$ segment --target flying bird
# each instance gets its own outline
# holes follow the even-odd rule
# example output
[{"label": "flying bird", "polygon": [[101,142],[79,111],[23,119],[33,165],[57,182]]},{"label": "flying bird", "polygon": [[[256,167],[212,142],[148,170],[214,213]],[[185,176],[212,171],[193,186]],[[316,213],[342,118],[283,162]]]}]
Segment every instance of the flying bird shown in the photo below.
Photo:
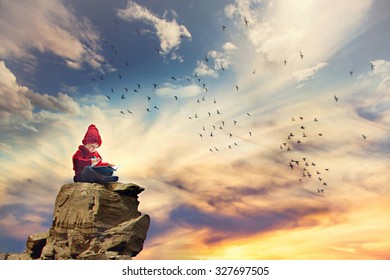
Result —
[{"label": "flying bird", "polygon": [[223,25],[222,28],[223,32],[224,30],[225,32],[226,26]]},{"label": "flying bird", "polygon": [[363,139],[366,140],[367,138],[367,136],[363,134],[362,135]]},{"label": "flying bird", "polygon": [[351,77],[353,76],[354,71],[351,71],[349,72]]},{"label": "flying bird", "polygon": [[301,51],[300,52],[300,56],[303,61],[303,59],[304,56]]},{"label": "flying bird", "polygon": [[176,78],[172,76],[171,78],[174,80],[176,80]]},{"label": "flying bird", "polygon": [[155,89],[157,86],[158,85],[154,83],[153,85]]},{"label": "flying bird", "polygon": [[284,60],[284,66],[286,66],[287,62],[287,60]]},{"label": "flying bird", "polygon": [[249,23],[249,22],[246,17],[244,17],[244,21],[246,25],[247,27]]}]

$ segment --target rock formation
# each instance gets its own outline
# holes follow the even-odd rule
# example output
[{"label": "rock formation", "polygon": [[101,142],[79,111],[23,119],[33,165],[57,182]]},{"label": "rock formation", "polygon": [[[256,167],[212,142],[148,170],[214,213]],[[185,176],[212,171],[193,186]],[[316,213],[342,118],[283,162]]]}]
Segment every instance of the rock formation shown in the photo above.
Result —
[{"label": "rock formation", "polygon": [[20,254],[1,254],[0,259],[42,259],[46,260],[83,259],[105,260],[112,259],[130,259],[138,254],[143,248],[150,222],[149,216],[138,212],[138,195],[145,189],[134,184],[110,183],[105,184],[89,183],[74,183],[63,185],[56,199],[52,226],[48,232],[29,235],[26,245],[26,251]]}]

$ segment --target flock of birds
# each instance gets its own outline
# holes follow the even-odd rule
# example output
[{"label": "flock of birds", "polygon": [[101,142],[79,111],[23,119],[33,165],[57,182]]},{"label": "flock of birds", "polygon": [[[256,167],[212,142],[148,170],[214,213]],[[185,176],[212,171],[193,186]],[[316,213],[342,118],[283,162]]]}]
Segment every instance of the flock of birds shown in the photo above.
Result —
[{"label": "flock of birds", "polygon": [[[237,121],[237,119],[225,120],[222,117],[223,112],[219,109],[217,100],[208,96],[208,88],[205,82],[195,72],[191,78],[187,76],[186,79],[189,84],[197,84],[203,91],[203,96],[196,98],[196,103],[207,103],[215,106],[214,109],[204,112],[192,113],[187,116],[189,120],[200,120],[204,121],[197,132],[199,139],[203,141],[207,137],[211,139],[221,136],[226,137],[223,146],[214,145],[207,147],[211,153],[218,152],[224,149],[234,149],[240,146],[239,140],[254,136],[253,132],[247,130],[247,135],[236,135],[235,131],[243,131],[236,128],[243,120]],[[326,174],[330,172],[330,168],[319,169],[315,161],[310,160],[306,154],[299,158],[289,159],[287,165],[291,170],[299,172],[300,176],[299,181],[315,180],[319,184],[317,190],[317,194],[324,194],[325,190],[328,185],[326,178]],[[160,111],[160,108],[152,102],[155,98],[151,94],[144,96],[144,87],[148,93],[155,90],[160,86],[156,83],[146,86],[136,83],[133,88],[125,87],[118,89],[111,88],[111,93],[106,95],[108,102],[114,97],[124,100],[128,98],[128,94],[133,93],[143,97],[147,103],[146,112],[151,113]],[[305,126],[300,124],[298,130],[289,132],[279,147],[282,152],[289,152],[295,150],[303,151],[306,137],[314,137],[307,130]],[[118,49],[113,45],[111,45],[111,57],[109,61],[102,64],[114,65],[116,62],[115,56],[118,54]],[[94,82],[105,80],[105,75],[101,74],[91,80]],[[120,110],[120,114],[135,114],[130,108]],[[173,83],[184,80],[172,76],[167,80]],[[292,118],[293,122],[303,121],[304,117]],[[181,99],[177,96],[173,96],[173,101],[179,103]],[[298,55],[302,61],[305,57],[301,50]],[[124,76],[120,73],[116,73],[118,79],[123,80]],[[232,90],[239,91],[239,87],[236,83]],[[249,21],[244,17],[244,24],[248,27]],[[247,111],[244,117],[250,118],[251,114]],[[339,102],[340,98],[334,95],[335,102]],[[116,26],[114,31],[118,31],[118,22],[115,21]],[[204,59],[206,63],[209,63],[209,59],[206,55]],[[313,122],[318,124],[319,118],[314,118]],[[156,53],[161,54],[161,50],[156,47]],[[287,66],[287,60],[283,60],[282,65]],[[224,65],[220,65],[220,70],[225,71]],[[323,133],[318,133],[315,137],[322,137]],[[227,28],[224,24],[222,30],[224,33]],[[103,40],[106,45],[110,44],[107,40]],[[124,66],[129,67],[129,63],[125,62]],[[371,71],[375,68],[371,62]],[[353,76],[354,72],[350,70],[350,75]],[[367,136],[363,134],[363,139],[366,140]],[[252,74],[256,74],[256,70],[252,70]],[[206,107],[211,109],[211,106]]]}]

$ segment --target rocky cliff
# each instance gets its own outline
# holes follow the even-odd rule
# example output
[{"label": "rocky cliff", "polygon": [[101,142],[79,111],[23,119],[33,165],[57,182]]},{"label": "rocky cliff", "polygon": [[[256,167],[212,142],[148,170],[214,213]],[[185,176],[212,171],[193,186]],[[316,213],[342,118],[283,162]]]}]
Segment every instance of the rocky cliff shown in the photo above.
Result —
[{"label": "rocky cliff", "polygon": [[138,195],[145,189],[134,184],[110,183],[106,184],[86,183],[72,183],[63,186],[57,196],[55,204],[52,226],[48,232],[29,235],[26,245],[26,251],[20,254],[2,254],[1,259],[42,259],[46,260],[83,259],[105,260],[110,259],[130,259],[138,254],[143,248],[150,222],[149,216],[138,212]]}]

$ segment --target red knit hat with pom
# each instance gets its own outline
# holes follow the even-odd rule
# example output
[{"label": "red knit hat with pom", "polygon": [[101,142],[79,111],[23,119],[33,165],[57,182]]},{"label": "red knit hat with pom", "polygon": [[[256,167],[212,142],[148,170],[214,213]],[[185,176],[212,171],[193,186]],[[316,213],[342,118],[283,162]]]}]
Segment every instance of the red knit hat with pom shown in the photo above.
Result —
[{"label": "red knit hat with pom", "polygon": [[97,143],[100,146],[102,143],[102,141],[98,130],[95,125],[91,124],[88,128],[88,129],[86,133],[82,142],[84,145],[89,144]]}]

